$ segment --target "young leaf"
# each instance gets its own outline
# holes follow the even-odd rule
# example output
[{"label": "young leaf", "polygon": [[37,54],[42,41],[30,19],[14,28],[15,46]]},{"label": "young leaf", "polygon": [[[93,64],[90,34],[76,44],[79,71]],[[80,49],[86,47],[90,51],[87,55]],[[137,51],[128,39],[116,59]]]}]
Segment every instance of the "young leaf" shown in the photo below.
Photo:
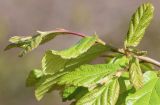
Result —
[{"label": "young leaf", "polygon": [[129,28],[125,41],[125,47],[136,47],[140,42],[143,37],[144,34],[146,29],[150,23],[151,19],[152,21],[154,9],[153,5],[149,3],[144,3],[146,4],[141,5],[136,11],[133,15],[131,19]]},{"label": "young leaf", "polygon": [[42,77],[41,78],[38,82],[37,80],[37,83],[35,85],[35,95],[37,100],[41,100],[44,96],[44,95],[50,91],[55,85],[56,87],[57,80],[59,77],[67,73],[68,72],[59,72],[61,73],[57,73],[52,75],[45,75]]},{"label": "young leaf", "polygon": [[137,90],[137,92],[128,96],[126,99],[126,105],[160,105],[160,78],[155,78],[151,80],[142,87],[141,89]]},{"label": "young leaf", "polygon": [[86,37],[81,40],[76,44],[74,46],[67,49],[61,51],[57,51],[51,50],[47,52],[46,53],[42,60],[42,68],[44,72],[48,74],[48,73],[52,73],[51,74],[57,71],[62,70],[65,68],[63,67],[67,65],[65,64],[72,59],[74,59],[83,54],[87,52],[95,43],[97,39],[97,36],[93,36],[91,37]]},{"label": "young leaf", "polygon": [[[69,72],[70,71],[76,70],[74,69],[82,65],[83,64],[88,63],[99,55],[103,52],[107,50],[106,47],[100,44],[96,44],[90,48],[87,52],[74,59],[71,59],[67,60],[66,64],[64,65],[62,65],[62,63],[57,64],[58,59],[53,59],[51,60],[52,61],[48,60],[48,64],[45,66],[53,66],[53,70],[54,70],[53,74],[49,74],[45,76],[43,76],[43,78],[39,81],[38,82],[36,88],[35,94],[38,100],[42,99],[45,94],[54,86],[55,86],[58,78],[63,75]],[[59,72],[61,73],[57,72],[60,71],[59,69],[55,69],[58,64],[61,69],[62,67],[61,71],[65,71],[63,72]],[[51,59],[51,57],[49,58]],[[56,70],[58,71],[55,71]]]},{"label": "young leaf", "polygon": [[126,56],[122,55],[117,55],[117,56],[112,59],[111,59],[109,63],[112,64],[117,64],[122,67],[127,67],[125,66],[129,64],[129,60]]},{"label": "young leaf", "polygon": [[97,84],[101,84],[101,82],[105,80],[106,81],[111,80],[109,79],[113,78],[114,73],[120,69],[122,68],[118,65],[114,64],[98,64],[96,65],[83,65],[78,68],[75,70],[63,76],[58,79],[58,84],[61,85],[68,85],[81,86],[88,87],[92,88],[93,87]]},{"label": "young leaf", "polygon": [[107,47],[100,44],[96,44],[91,47],[85,52],[83,54],[77,55],[79,57],[73,58],[71,60],[72,55],[67,56],[70,58],[64,58],[60,55],[58,55],[59,53],[57,52],[57,56],[54,52],[53,54],[52,51],[48,51],[45,55],[42,60],[42,67],[45,74],[53,74],[57,72],[58,71],[63,71],[65,69],[73,69],[80,66],[80,65],[88,63],[104,52],[110,49],[108,48]]},{"label": "young leaf", "polygon": [[21,53],[20,52],[19,56],[22,56],[30,51],[31,51],[36,48],[41,44],[43,44],[46,40],[47,39],[52,38],[50,37],[51,35],[53,39],[56,35],[61,34],[62,34],[62,32],[58,32],[54,31],[52,32],[48,32],[38,33],[37,35],[33,36],[26,37],[20,36],[15,36],[11,38],[10,39],[11,44],[10,44],[4,49],[7,50],[8,50],[15,47],[21,48],[23,49]]},{"label": "young leaf", "polygon": [[113,79],[115,80],[112,80],[106,84],[105,84],[102,86],[98,87],[93,90],[92,90],[77,101],[76,105],[115,105],[117,101],[119,94],[119,84],[117,79]]},{"label": "young leaf", "polygon": [[[42,32],[38,31],[38,34],[34,36],[25,37],[19,36],[15,36],[9,39],[11,40],[8,40],[12,43],[8,45],[5,49],[6,50],[8,50],[12,48],[19,47],[17,48],[21,48],[24,50],[18,55],[21,56],[22,56],[27,53],[38,47],[38,46],[47,42],[51,40],[55,37],[59,35],[70,34],[77,34],[63,29],[57,29],[59,30],[52,31]],[[102,40],[98,39],[97,38],[97,42],[103,44],[105,44]]]},{"label": "young leaf", "polygon": [[140,88],[143,84],[143,75],[141,71],[140,65],[139,64],[139,60],[138,59],[133,57],[131,61],[129,62],[131,63],[129,68],[130,80],[133,85],[136,89]]}]

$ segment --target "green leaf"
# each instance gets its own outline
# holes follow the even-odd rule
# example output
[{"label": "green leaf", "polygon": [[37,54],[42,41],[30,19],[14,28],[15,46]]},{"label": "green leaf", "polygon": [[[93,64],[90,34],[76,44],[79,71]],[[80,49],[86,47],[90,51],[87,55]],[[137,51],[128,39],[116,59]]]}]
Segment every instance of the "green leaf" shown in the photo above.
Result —
[{"label": "green leaf", "polygon": [[119,84],[117,79],[113,80],[112,80],[106,84],[105,84],[102,86],[100,86],[96,88],[93,90],[92,90],[81,98],[81,99],[77,101],[76,105],[115,105],[117,101],[119,94]]},{"label": "green leaf", "polygon": [[125,47],[136,47],[140,42],[144,35],[146,29],[150,23],[153,17],[154,8],[152,4],[150,3],[146,3],[142,5],[136,10],[136,11],[133,15],[130,22],[129,28],[125,41]]},{"label": "green leaf", "polygon": [[153,71],[148,71],[144,73],[143,76],[144,80],[143,78],[143,83],[145,84],[149,82],[149,81],[154,79],[157,78],[157,74]]},{"label": "green leaf", "polygon": [[[65,69],[73,69],[80,66],[80,65],[88,63],[104,52],[108,50],[108,48],[107,47],[100,44],[96,44],[91,47],[92,46],[85,46],[87,47],[83,49],[83,54],[81,49],[81,53],[78,53],[75,51],[71,52],[72,54],[67,56],[66,58],[62,57],[65,55],[59,55],[62,54],[57,51],[56,53],[52,51],[48,51],[45,55],[42,60],[42,65],[43,71],[47,74],[53,74],[57,72],[58,71],[63,71]],[[77,58],[72,58],[75,57],[75,54],[72,53],[77,53],[76,57]],[[71,49],[69,49],[66,51],[65,50],[62,52],[69,52],[67,51]],[[78,47],[77,50],[78,52]],[[85,53],[84,51],[85,49]],[[63,51],[59,51],[61,52]]]},{"label": "green leaf", "polygon": [[[21,53],[20,52],[19,56],[22,56],[36,48],[40,45],[45,43],[51,40],[55,37],[59,35],[70,34],[71,34],[73,33],[63,29],[57,29],[59,30],[52,31],[42,32],[38,31],[38,32],[39,33],[34,36],[26,36],[28,37],[20,36],[15,36],[9,39],[11,40],[8,40],[12,43],[8,45],[5,49],[6,50],[10,50],[8,49],[14,48],[16,47],[21,48],[23,49]],[[97,39],[97,42],[100,43],[104,44],[104,42],[99,39]]]},{"label": "green leaf", "polygon": [[149,82],[144,85],[141,89],[137,90],[137,92],[128,96],[126,100],[126,105],[160,105],[160,78],[156,78],[149,81]]},{"label": "green leaf", "polygon": [[117,101],[116,105],[125,105],[125,100],[128,95],[134,93],[135,91],[135,90],[132,86],[129,80],[128,72],[126,72],[127,74],[127,78],[125,73],[125,77],[124,75],[120,75],[122,76],[118,78],[118,79],[120,86],[120,90],[119,97]]},{"label": "green leaf", "polygon": [[122,67],[127,67],[125,66],[129,64],[129,60],[126,56],[122,55],[118,55],[111,60],[110,61],[109,63],[112,64],[117,64]]},{"label": "green leaf", "polygon": [[[42,68],[44,72],[48,74],[49,73],[53,74],[54,73],[56,72],[64,69],[64,66],[68,66],[66,64],[72,59],[76,58],[81,55],[87,52],[95,43],[97,39],[97,36],[92,36],[94,37],[86,37],[79,41],[78,43],[71,47],[67,49],[61,51],[57,51],[51,50],[47,52],[46,53],[42,60]],[[76,63],[75,61],[74,63]]]},{"label": "green leaf", "polygon": [[50,92],[50,90],[52,90],[55,86],[56,88],[57,79],[61,76],[67,73],[68,72],[59,72],[61,73],[57,73],[52,75],[45,75],[38,81],[37,82],[35,85],[36,85],[35,88],[36,88],[35,91],[35,95],[37,100],[41,100],[43,98],[46,93]]},{"label": "green leaf", "polygon": [[96,86],[98,84],[102,84],[114,77],[115,72],[119,70],[120,69],[122,68],[118,65],[114,64],[98,64],[96,65],[83,65],[78,68],[75,70],[64,75],[58,79],[58,84],[61,85],[69,85],[80,86],[92,88]]},{"label": "green leaf", "polygon": [[141,71],[140,65],[139,64],[139,60],[138,59],[133,57],[131,61],[129,62],[131,63],[129,68],[130,80],[133,85],[136,89],[140,88],[143,84],[143,75]]},{"label": "green leaf", "polygon": [[81,39],[78,43],[71,47],[67,49],[60,51],[56,51],[52,50],[52,52],[54,55],[58,55],[65,59],[70,59],[75,58],[84,53],[91,47],[94,45],[98,38],[97,36],[93,36],[89,37],[86,37]]},{"label": "green leaf", "polygon": [[65,88],[62,93],[62,95],[63,101],[75,99],[78,100],[80,98],[88,92],[88,89],[84,87],[80,87],[70,86],[69,87],[65,87]]},{"label": "green leaf", "polygon": [[26,82],[26,86],[30,87],[35,85],[40,78],[44,75],[42,71],[37,69],[35,69],[31,71],[28,76]]},{"label": "green leaf", "polygon": [[[96,44],[90,48],[87,52],[74,59],[67,60],[66,64],[64,65],[62,65],[62,63],[57,64],[57,63],[58,59],[52,59],[50,62],[48,59],[48,66],[53,66],[54,70],[54,74],[49,74],[45,76],[39,81],[38,82],[38,86],[37,84],[35,94],[38,100],[42,99],[45,94],[56,85],[57,81],[58,78],[63,75],[69,72],[70,71],[76,70],[74,69],[76,68],[83,64],[88,63],[92,60],[94,59],[103,52],[107,50],[106,47],[100,44]],[[60,70],[65,72],[60,72],[60,73],[57,71],[61,71],[55,67],[58,67],[59,64],[59,68],[63,68]]]},{"label": "green leaf", "polygon": [[141,70],[144,71],[154,71],[155,69],[153,65],[149,63],[143,62],[144,63],[140,63]]}]

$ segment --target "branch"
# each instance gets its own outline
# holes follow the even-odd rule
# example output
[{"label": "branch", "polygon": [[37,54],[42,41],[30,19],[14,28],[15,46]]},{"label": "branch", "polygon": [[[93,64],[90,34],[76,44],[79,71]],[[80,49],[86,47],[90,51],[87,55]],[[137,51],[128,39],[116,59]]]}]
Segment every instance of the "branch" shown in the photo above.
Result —
[{"label": "branch", "polygon": [[86,35],[81,33],[74,32],[66,31],[67,34],[69,34],[82,37],[86,37]]},{"label": "branch", "polygon": [[138,58],[143,61],[150,63],[159,67],[160,67],[160,62],[151,58],[144,56],[135,56]]},{"label": "branch", "polygon": [[[158,67],[160,67],[160,62],[156,60],[149,57],[143,56],[134,56],[137,58],[145,62],[151,63],[152,64]],[[116,47],[109,46],[113,52],[115,52],[120,53],[125,55],[125,52],[120,49],[114,48]],[[102,57],[112,57],[109,55],[102,55]]]},{"label": "branch", "polygon": [[[134,56],[137,58],[143,61],[150,63],[159,67],[160,67],[160,62],[153,59],[149,57],[143,56]],[[82,37],[86,37],[86,35],[81,33],[73,32],[63,29],[58,29],[61,31],[65,32],[65,33],[73,35]],[[113,52],[117,52],[123,54],[125,54],[125,52],[120,49],[118,49],[110,45],[107,46],[110,47]],[[109,55],[102,55],[102,57],[108,57]],[[111,57],[112,56],[110,56],[110,57]]]}]

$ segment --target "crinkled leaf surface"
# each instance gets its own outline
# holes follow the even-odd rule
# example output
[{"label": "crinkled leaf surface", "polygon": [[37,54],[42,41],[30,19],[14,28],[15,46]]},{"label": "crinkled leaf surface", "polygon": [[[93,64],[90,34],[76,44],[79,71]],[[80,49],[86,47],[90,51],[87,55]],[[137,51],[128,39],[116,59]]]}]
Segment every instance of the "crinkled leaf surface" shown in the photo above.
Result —
[{"label": "crinkled leaf surface", "polygon": [[35,95],[37,99],[37,100],[41,100],[44,96],[46,93],[50,92],[50,89],[51,91],[53,87],[56,86],[57,80],[59,77],[67,73],[68,72],[59,72],[61,73],[57,73],[52,75],[46,75],[41,78],[35,85]]},{"label": "crinkled leaf surface", "polygon": [[133,15],[131,19],[130,26],[129,24],[129,28],[125,41],[125,46],[128,47],[133,47],[131,46],[135,47],[139,44],[145,32],[145,31],[153,17],[154,8],[152,4],[148,3],[144,3],[146,4],[141,5]]},{"label": "crinkled leaf surface", "polygon": [[130,80],[133,85],[136,89],[140,88],[143,84],[143,75],[139,64],[139,60],[138,59],[133,57],[131,61],[130,62],[129,72],[130,76]]},{"label": "crinkled leaf surface", "polygon": [[56,30],[56,31],[40,32],[38,32],[38,34],[34,36],[28,36],[30,37],[26,36],[27,37],[21,36],[15,36],[11,38],[10,39],[11,44],[10,44],[4,49],[6,50],[17,47],[21,48],[24,50],[18,55],[21,56],[22,56],[30,51],[31,51],[39,46],[39,45],[44,43],[54,38],[55,36],[63,34],[67,34],[68,33],[63,30]]},{"label": "crinkled leaf surface", "polygon": [[160,105],[160,78],[156,77],[158,78],[155,78],[151,80],[142,87],[141,89],[137,90],[137,92],[128,96],[126,100],[126,105]]},{"label": "crinkled leaf surface", "polygon": [[[75,70],[76,67],[77,69],[80,65],[88,63],[94,59],[99,55],[107,50],[108,49],[104,46],[100,44],[96,44],[92,46],[88,51],[74,59],[70,59],[66,61],[64,60],[66,59],[62,59],[67,63],[64,65],[63,64],[65,63],[58,63],[58,59],[54,59],[55,57],[49,61],[47,62],[49,63],[45,65],[48,66],[52,66],[48,68],[52,68],[54,69],[54,73],[53,74],[49,74],[45,76],[39,81],[38,80],[38,85],[37,83],[35,94],[38,100],[40,100],[57,82],[57,79],[61,76],[69,72],[70,71]],[[63,71],[65,72],[60,72],[60,73],[57,71]],[[57,69],[56,67],[60,68],[62,69]],[[58,64],[60,65],[57,65]]]},{"label": "crinkled leaf surface", "polygon": [[[74,65],[79,61],[76,61],[80,59],[76,58],[82,55],[87,53],[89,49],[93,46],[98,48],[100,46],[94,46],[95,42],[96,42],[97,38],[96,36],[91,36],[93,37],[86,37],[79,41],[78,43],[71,47],[67,49],[61,51],[57,51],[51,50],[47,52],[46,53],[42,60],[42,67],[43,71],[47,74],[52,74],[58,71],[63,71],[64,69],[64,67],[71,65],[73,66]],[[104,46],[102,45],[101,44],[101,49],[97,49],[97,51],[105,51],[105,48],[108,48]],[[69,64],[70,60],[71,61],[71,59],[74,64]],[[89,53],[93,53],[95,52],[91,52]],[[73,61],[74,59],[74,63]]]},{"label": "crinkled leaf surface", "polygon": [[119,84],[117,79],[114,79],[107,83],[102,86],[100,86],[96,88],[93,90],[92,90],[77,101],[76,105],[115,105],[117,101],[119,94]]},{"label": "crinkled leaf surface", "polygon": [[112,78],[115,72],[119,70],[120,69],[122,68],[119,65],[115,64],[98,64],[96,65],[83,65],[78,68],[75,70],[65,75],[60,78],[59,77],[58,84],[61,85],[73,85],[78,86],[91,87],[104,81],[106,81]]}]

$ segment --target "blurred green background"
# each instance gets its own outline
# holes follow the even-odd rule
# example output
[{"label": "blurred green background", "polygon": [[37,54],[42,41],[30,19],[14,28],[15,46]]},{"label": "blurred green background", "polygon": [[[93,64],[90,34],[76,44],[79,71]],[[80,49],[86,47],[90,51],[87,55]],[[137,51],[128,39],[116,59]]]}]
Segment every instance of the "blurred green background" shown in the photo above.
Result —
[{"label": "blurred green background", "polygon": [[63,28],[80,32],[90,35],[96,32],[106,43],[110,43],[118,47],[122,47],[124,37],[127,33],[129,21],[131,16],[137,7],[142,3],[149,1],[155,6],[155,17],[146,33],[144,38],[139,47],[139,49],[146,50],[149,52],[148,55],[160,61],[160,46],[159,48],[160,40],[160,0],[0,0],[0,105],[67,105],[67,103],[62,103],[58,92],[53,92],[49,94],[41,101],[37,102],[34,96],[34,90],[31,88],[25,88],[25,80],[29,72],[33,68],[40,68],[41,64],[40,61],[46,49],[60,49],[65,48],[76,42],[78,38],[69,36],[65,37],[59,37],[52,41],[40,47],[22,58],[17,57],[19,49],[15,49],[5,52],[3,50],[8,43],[9,37],[16,35],[30,35],[35,34],[36,30],[44,31],[53,30],[56,28]]}]

